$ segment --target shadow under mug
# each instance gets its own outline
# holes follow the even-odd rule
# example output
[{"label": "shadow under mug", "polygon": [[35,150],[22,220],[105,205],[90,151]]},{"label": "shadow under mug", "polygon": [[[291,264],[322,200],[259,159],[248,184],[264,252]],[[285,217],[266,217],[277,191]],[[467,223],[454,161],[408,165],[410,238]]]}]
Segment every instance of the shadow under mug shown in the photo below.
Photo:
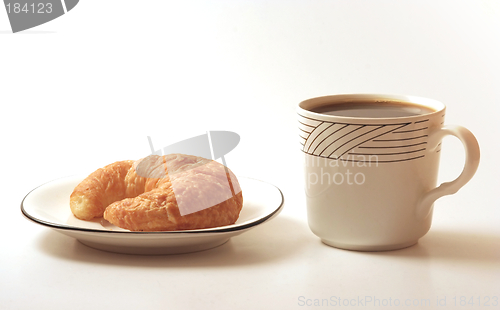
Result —
[{"label": "shadow under mug", "polygon": [[[297,107],[301,148],[304,155],[305,187],[309,227],[325,244],[342,249],[365,251],[379,251],[400,249],[416,244],[428,231],[431,225],[433,202],[440,197],[455,193],[472,178],[478,168],[480,155],[478,142],[470,131],[460,126],[444,125],[445,105],[435,100],[411,96],[368,94],[349,94],[314,98],[301,102]],[[455,136],[462,141],[466,154],[464,169],[456,180],[436,186],[442,138],[448,135]],[[368,109],[368,115],[358,116],[342,116],[320,112],[322,107],[334,107],[337,103],[347,107],[361,103],[373,105],[373,113]],[[379,115],[381,105],[395,103],[421,108],[427,112],[403,116],[389,116]]]}]

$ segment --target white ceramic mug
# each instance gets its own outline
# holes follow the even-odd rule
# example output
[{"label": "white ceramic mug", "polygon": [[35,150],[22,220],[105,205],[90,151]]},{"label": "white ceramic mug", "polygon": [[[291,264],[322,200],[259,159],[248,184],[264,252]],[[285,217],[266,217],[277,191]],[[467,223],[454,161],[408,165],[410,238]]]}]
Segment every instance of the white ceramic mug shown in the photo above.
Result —
[{"label": "white ceramic mug", "polygon": [[[367,94],[353,94],[319,97],[303,101],[297,107],[301,148],[304,155],[305,185],[309,227],[325,244],[344,249],[366,251],[378,251],[399,249],[414,245],[430,228],[434,201],[442,196],[455,193],[473,177],[479,164],[480,153],[477,141],[471,132],[464,127],[444,125],[445,105],[435,100],[410,96]],[[465,146],[466,160],[463,171],[456,180],[436,186],[442,138],[448,135],[457,136]],[[365,101],[377,103],[377,107],[362,117],[331,115],[316,111],[322,107],[338,104],[349,105]],[[409,108],[422,108],[426,113],[407,116],[390,116],[378,115],[381,102],[397,102],[407,104]]]}]

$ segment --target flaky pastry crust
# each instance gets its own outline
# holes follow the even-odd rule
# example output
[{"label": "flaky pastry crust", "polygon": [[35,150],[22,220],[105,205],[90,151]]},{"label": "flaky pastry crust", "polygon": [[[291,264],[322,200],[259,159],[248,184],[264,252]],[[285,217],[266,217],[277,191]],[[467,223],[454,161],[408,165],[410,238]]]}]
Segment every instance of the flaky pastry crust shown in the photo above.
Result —
[{"label": "flaky pastry crust", "polygon": [[243,204],[242,192],[236,177],[230,170],[217,162],[199,157],[180,154],[171,154],[163,156],[152,155],[137,161],[121,161],[106,166],[92,173],[76,187],[70,197],[70,206],[73,213],[78,219],[89,220],[103,216],[109,222],[119,227],[133,231],[166,231],[208,228],[234,224],[238,218]]}]

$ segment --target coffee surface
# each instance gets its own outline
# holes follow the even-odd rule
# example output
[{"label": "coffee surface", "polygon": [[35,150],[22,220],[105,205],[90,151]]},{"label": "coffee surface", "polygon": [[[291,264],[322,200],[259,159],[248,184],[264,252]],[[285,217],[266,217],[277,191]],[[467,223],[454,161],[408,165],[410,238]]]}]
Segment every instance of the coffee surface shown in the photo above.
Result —
[{"label": "coffee surface", "polygon": [[311,109],[312,112],[329,115],[337,116],[371,118],[383,118],[404,117],[428,114],[436,111],[427,107],[406,102],[390,101],[357,101],[355,102],[346,102],[334,103]]}]

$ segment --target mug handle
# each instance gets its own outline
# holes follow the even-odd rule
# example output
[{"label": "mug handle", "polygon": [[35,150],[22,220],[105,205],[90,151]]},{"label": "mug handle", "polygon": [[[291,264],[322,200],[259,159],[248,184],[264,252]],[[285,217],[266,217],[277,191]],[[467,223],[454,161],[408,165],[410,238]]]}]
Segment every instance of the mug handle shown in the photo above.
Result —
[{"label": "mug handle", "polygon": [[454,194],[473,177],[478,167],[480,160],[480,151],[478,142],[474,135],[467,129],[461,126],[455,125],[446,125],[430,134],[428,138],[429,151],[435,151],[441,141],[444,137],[449,135],[457,137],[463,143],[466,155],[465,164],[462,173],[454,180],[450,182],[446,182],[426,193],[420,200],[417,206],[417,217],[422,219],[428,216],[432,206],[435,201],[442,196]]}]

